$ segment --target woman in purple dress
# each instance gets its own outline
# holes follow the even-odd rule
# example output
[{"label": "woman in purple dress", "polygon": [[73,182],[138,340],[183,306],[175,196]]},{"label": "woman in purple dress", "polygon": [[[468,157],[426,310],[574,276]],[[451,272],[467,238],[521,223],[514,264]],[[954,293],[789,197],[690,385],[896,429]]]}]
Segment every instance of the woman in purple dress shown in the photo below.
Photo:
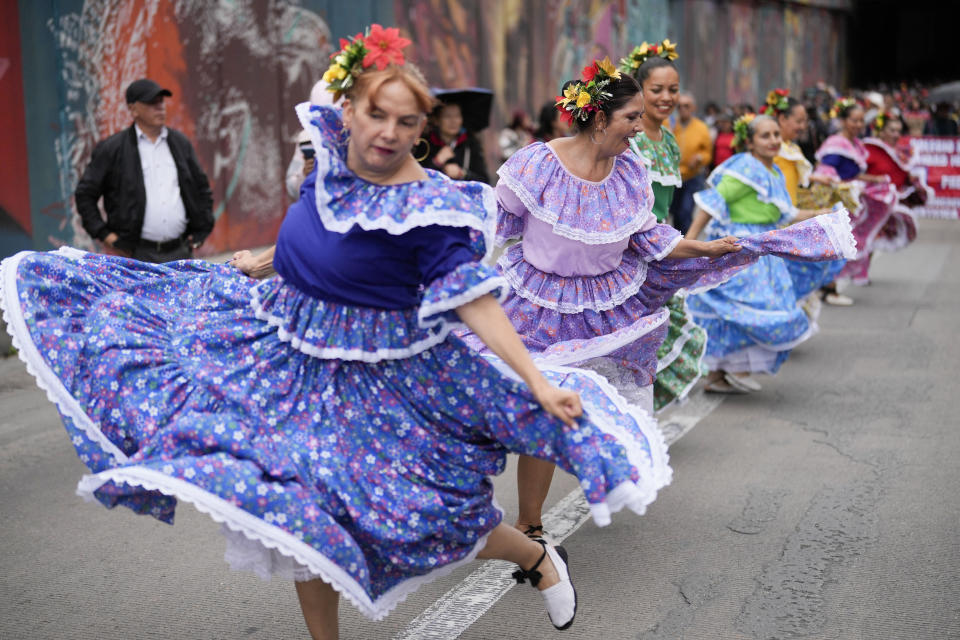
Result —
[{"label": "woman in purple dress", "polygon": [[[511,289],[503,307],[537,363],[570,365],[600,373],[633,404],[652,413],[652,387],[657,371],[657,351],[667,332],[668,312],[663,306],[681,288],[703,289],[718,285],[763,255],[786,253],[811,261],[835,259],[844,249],[821,223],[810,221],[785,229],[743,238],[720,238],[707,242],[686,239],[668,225],[658,224],[652,210],[654,199],[649,175],[641,159],[627,149],[632,138],[642,130],[643,96],[635,78],[618,72],[608,59],[588,64],[580,81],[569,83],[556,105],[577,130],[576,136],[532,144],[517,152],[499,169],[497,241],[522,237],[522,241],[509,248],[497,263]],[[521,457],[518,473],[520,510],[516,526],[532,537],[542,534],[541,511],[552,479],[553,464],[530,457]]]}]

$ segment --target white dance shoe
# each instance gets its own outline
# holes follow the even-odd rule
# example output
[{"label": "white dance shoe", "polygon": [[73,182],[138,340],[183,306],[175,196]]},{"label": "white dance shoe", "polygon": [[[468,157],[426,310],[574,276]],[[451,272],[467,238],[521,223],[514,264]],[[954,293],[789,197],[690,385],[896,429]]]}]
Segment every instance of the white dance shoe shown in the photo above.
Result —
[{"label": "white dance shoe", "polygon": [[550,546],[541,540],[537,540],[544,548],[544,552],[535,564],[528,571],[521,568],[512,574],[519,585],[529,580],[532,586],[536,587],[542,578],[542,573],[537,569],[548,554],[558,574],[559,580],[556,584],[539,592],[544,598],[549,618],[557,630],[564,630],[570,627],[573,623],[577,607],[577,597],[569,575],[566,550],[561,546]]}]

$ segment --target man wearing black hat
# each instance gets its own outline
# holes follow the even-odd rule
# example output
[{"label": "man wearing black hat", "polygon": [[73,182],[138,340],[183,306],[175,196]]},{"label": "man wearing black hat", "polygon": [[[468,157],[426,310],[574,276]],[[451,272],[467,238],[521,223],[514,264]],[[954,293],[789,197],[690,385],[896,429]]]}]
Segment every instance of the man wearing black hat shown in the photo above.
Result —
[{"label": "man wearing black hat", "polygon": [[[134,122],[132,126],[98,143],[75,191],[75,202],[85,230],[94,238],[138,260],[158,263],[190,258],[193,250],[200,246],[213,229],[212,196],[207,177],[199,165],[193,147],[181,132],[165,127],[166,109],[163,98],[172,96],[171,92],[149,79],[139,79],[126,88],[126,100]],[[106,217],[104,221],[97,204],[102,196]]]}]

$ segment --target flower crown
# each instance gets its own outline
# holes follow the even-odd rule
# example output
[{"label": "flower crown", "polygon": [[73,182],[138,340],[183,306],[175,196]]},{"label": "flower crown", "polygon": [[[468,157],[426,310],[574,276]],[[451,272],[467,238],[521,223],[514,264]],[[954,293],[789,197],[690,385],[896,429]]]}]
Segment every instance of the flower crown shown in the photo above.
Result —
[{"label": "flower crown", "polygon": [[652,57],[661,57],[671,61],[678,58],[677,47],[677,43],[671,43],[669,39],[664,39],[662,42],[651,44],[645,41],[640,45],[634,48],[627,57],[621,59],[620,64],[620,70],[625,73],[634,73],[644,62]]},{"label": "flower crown", "polygon": [[765,115],[777,116],[788,111],[789,107],[789,100],[788,102],[789,93],[789,89],[778,88],[769,92],[765,100],[765,104],[760,107],[759,113]]},{"label": "flower crown", "polygon": [[583,71],[581,80],[567,87],[560,96],[556,96],[556,107],[562,114],[561,118],[568,124],[572,124],[575,119],[586,121],[592,113],[599,111],[605,101],[613,96],[606,88],[612,80],[619,80],[622,76],[607,56],[601,61],[596,60],[586,66]]},{"label": "flower crown", "polygon": [[875,132],[882,131],[888,122],[889,120],[897,118],[894,114],[888,111],[882,109],[877,112],[873,122],[873,128]]},{"label": "flower crown", "polygon": [[829,111],[829,118],[838,118],[840,113],[844,110],[858,105],[856,99],[845,97],[837,100]]},{"label": "flower crown", "polygon": [[323,75],[323,79],[328,85],[326,90],[334,92],[334,103],[354,84],[356,77],[373,65],[380,71],[390,64],[403,65],[405,60],[402,50],[411,44],[411,40],[400,37],[398,28],[384,28],[378,24],[372,24],[365,33],[358,33],[349,40],[341,38],[339,42],[341,50],[331,55],[332,63]]},{"label": "flower crown", "polygon": [[735,149],[741,148],[749,137],[749,125],[755,118],[757,114],[747,113],[737,119],[733,125],[734,137],[730,144],[731,147]]}]

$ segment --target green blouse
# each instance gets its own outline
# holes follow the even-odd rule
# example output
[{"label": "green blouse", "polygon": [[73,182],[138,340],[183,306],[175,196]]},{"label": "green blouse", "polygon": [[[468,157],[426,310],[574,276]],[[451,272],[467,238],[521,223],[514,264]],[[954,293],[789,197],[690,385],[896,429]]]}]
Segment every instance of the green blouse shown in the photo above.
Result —
[{"label": "green blouse", "polygon": [[757,193],[753,188],[729,175],[723,175],[716,189],[727,204],[732,222],[748,224],[766,224],[777,223],[781,217],[781,212],[774,204],[761,202],[757,197]]},{"label": "green blouse", "polygon": [[648,138],[645,132],[641,131],[631,141],[631,148],[643,161],[650,177],[654,196],[653,212],[660,223],[667,217],[675,188],[682,184],[680,173],[680,152],[679,147],[674,136],[667,128],[661,127],[662,136],[660,141],[654,141]]}]

